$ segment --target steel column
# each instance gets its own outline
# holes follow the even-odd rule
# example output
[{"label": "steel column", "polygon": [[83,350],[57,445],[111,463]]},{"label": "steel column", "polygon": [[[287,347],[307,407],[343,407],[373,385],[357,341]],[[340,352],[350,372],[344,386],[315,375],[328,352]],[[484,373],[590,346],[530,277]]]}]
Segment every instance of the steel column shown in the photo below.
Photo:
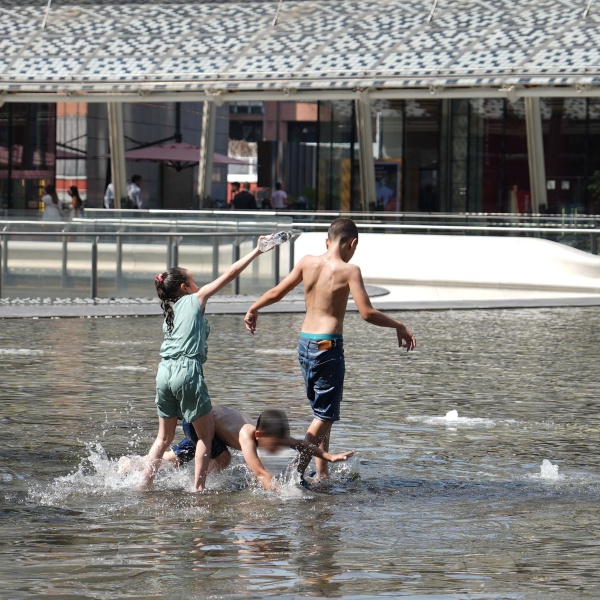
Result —
[{"label": "steel column", "polygon": [[216,235],[213,239],[213,244],[212,267],[212,277],[214,281],[219,275],[219,239]]},{"label": "steel column", "polygon": [[[237,237],[232,241],[232,265],[240,259],[240,243]],[[233,281],[233,291],[234,295],[239,295],[240,291],[240,280],[238,275]]]},{"label": "steel column", "polygon": [[546,179],[544,156],[543,136],[540,103],[540,98],[524,97],[529,168],[532,208],[532,213],[539,213],[541,205],[547,206]]},{"label": "steel column", "polygon": [[213,157],[216,129],[216,103],[212,101],[205,101],[203,104],[202,133],[200,143],[198,175],[197,189],[199,200],[199,207],[203,209],[206,198],[211,196],[212,190]]},{"label": "steel column", "polygon": [[94,235],[92,239],[91,258],[91,297],[94,301],[94,305],[96,303],[96,299],[98,296],[98,245],[99,237]]},{"label": "steel column", "polygon": [[356,109],[357,128],[359,144],[360,176],[363,210],[368,212],[370,202],[376,202],[376,193],[375,170],[373,150],[373,135],[371,117],[371,104],[368,94],[361,93],[355,101]]},{"label": "steel column", "polygon": [[119,289],[122,285],[122,277],[123,275],[122,270],[123,250],[122,237],[117,235],[116,242],[116,288]]},{"label": "steel column", "polygon": [[67,267],[68,261],[68,243],[67,236],[63,235],[62,238],[62,255],[61,278],[61,286],[66,287],[68,283],[68,271]]},{"label": "steel column", "polygon": [[127,187],[125,161],[124,135],[123,120],[122,103],[116,102],[107,103],[108,113],[110,154],[111,168],[111,178],[114,190],[114,208],[118,209],[122,208],[127,197]]}]

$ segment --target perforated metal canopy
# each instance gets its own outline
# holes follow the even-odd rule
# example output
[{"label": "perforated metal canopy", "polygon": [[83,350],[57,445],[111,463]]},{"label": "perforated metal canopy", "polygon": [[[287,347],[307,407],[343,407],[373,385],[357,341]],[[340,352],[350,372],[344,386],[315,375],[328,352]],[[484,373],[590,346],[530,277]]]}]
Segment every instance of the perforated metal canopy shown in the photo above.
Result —
[{"label": "perforated metal canopy", "polygon": [[0,0],[0,98],[29,100],[37,97],[97,101],[110,97],[143,98],[155,94],[163,97],[229,99],[232,93],[241,98],[294,96],[335,97],[360,91],[391,96],[395,93],[444,93],[468,88],[477,91],[547,88],[567,88],[571,94],[595,95],[600,84],[600,10],[587,0],[496,0],[489,2],[466,0],[302,0],[185,2],[73,0]]}]

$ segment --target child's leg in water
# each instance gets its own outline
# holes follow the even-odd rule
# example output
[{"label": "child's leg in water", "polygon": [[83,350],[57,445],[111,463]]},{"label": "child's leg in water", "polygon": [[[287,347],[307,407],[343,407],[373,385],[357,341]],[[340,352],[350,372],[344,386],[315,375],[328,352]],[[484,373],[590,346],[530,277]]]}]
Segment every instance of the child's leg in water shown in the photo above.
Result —
[{"label": "child's leg in water", "polygon": [[162,461],[162,458],[165,452],[169,447],[174,437],[178,421],[178,417],[164,418],[159,416],[159,430],[155,441],[152,446],[148,455],[148,461],[144,471],[144,478],[141,489],[146,490],[151,486],[155,475]]},{"label": "child's leg in water", "polygon": [[[319,446],[323,451],[328,452],[329,448],[330,433],[334,421],[324,421],[314,418],[305,435],[305,441],[311,444]],[[315,461],[317,472],[317,476],[321,479],[328,477],[328,463],[321,459],[315,457]],[[312,457],[309,455],[302,455],[299,460],[298,469],[302,477]]]},{"label": "child's leg in water", "polygon": [[198,441],[196,446],[195,463],[195,477],[194,486],[197,491],[204,492],[210,459],[210,453],[212,442],[214,435],[214,424],[212,410],[209,413],[192,422],[195,431],[198,437]]}]

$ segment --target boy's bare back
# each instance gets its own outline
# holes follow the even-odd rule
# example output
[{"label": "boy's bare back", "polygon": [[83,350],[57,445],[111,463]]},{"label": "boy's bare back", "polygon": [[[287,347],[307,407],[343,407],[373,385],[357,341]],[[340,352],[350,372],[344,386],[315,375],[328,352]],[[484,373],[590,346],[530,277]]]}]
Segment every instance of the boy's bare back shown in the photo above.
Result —
[{"label": "boy's bare back", "polygon": [[306,314],[302,329],[304,333],[325,334],[343,334],[343,324],[350,292],[350,279],[357,269],[356,265],[351,265],[332,253],[327,252],[319,256],[306,256],[300,261],[299,266],[301,270],[305,296]]},{"label": "boy's bare back", "polygon": [[416,340],[404,324],[374,308],[371,303],[362,278],[360,268],[349,263],[355,252],[358,241],[358,231],[355,224],[349,219],[341,218],[335,220],[330,226],[326,242],[327,250],[324,254],[317,256],[308,255],[301,259],[287,276],[278,285],[266,292],[248,309],[244,320],[247,330],[254,334],[257,327],[259,310],[277,302],[302,282],[304,286],[306,313],[302,329],[302,333],[315,334],[342,334],[348,299],[350,294],[362,318],[373,325],[395,329],[399,346],[405,347],[407,351],[415,348]]},{"label": "boy's bare back", "polygon": [[241,450],[241,442],[242,436],[250,437],[254,434],[255,428],[250,419],[237,410],[222,406],[213,406],[213,418],[215,430],[215,434],[229,447]]}]

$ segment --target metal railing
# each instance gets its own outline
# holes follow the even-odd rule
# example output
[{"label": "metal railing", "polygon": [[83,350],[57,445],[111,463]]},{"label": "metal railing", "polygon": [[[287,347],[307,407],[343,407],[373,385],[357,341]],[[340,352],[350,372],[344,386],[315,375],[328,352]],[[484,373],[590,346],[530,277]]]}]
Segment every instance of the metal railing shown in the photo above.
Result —
[{"label": "metal railing", "polygon": [[[89,268],[89,292],[91,298],[98,298],[99,268],[99,246],[102,240],[114,243],[115,251],[114,272],[116,289],[121,289],[126,278],[123,270],[124,241],[142,241],[147,252],[152,248],[156,249],[158,240],[163,240],[163,248],[166,258],[164,269],[179,265],[180,251],[185,241],[208,242],[185,247],[198,249],[204,248],[211,261],[211,274],[213,279],[219,275],[221,249],[231,247],[231,263],[240,258],[240,245],[249,241],[254,248],[259,236],[269,232],[264,230],[244,233],[221,232],[153,231],[114,231],[110,232],[94,231],[11,231],[8,224],[0,223],[0,297],[3,296],[6,279],[20,274],[9,268],[10,247],[9,240],[24,240],[36,242],[51,241],[56,246],[60,243],[60,263],[45,269],[51,278],[57,270],[61,286],[66,287],[71,277],[68,268],[69,246],[74,242],[84,242],[88,252]],[[272,252],[270,271],[263,279],[274,285],[280,281],[282,249],[277,245]],[[293,268],[295,258],[294,253],[294,243],[300,232],[294,230],[294,235],[285,249],[289,271]],[[240,294],[240,277],[232,281],[232,294]],[[147,262],[156,265],[156,260]]]},{"label": "metal railing", "polygon": [[[24,280],[29,272],[34,277],[49,279],[60,293],[70,292],[69,286],[75,278],[71,267],[74,251],[79,258],[78,263],[85,275],[77,275],[78,281],[88,278],[87,290],[92,298],[99,297],[99,280],[106,286],[109,279],[114,278],[114,286],[108,295],[119,292],[136,278],[147,280],[152,268],[160,269],[178,264],[184,253],[186,267],[193,248],[201,253],[204,261],[200,266],[206,276],[218,277],[220,264],[236,260],[243,244],[255,243],[257,236],[280,229],[294,229],[295,235],[291,244],[275,249],[270,267],[254,273],[261,286],[276,284],[280,279],[282,258],[287,260],[287,269],[292,270],[294,263],[294,241],[302,231],[325,231],[333,219],[342,216],[353,217],[361,233],[405,233],[460,235],[531,236],[560,242],[598,255],[599,250],[599,217],[571,215],[571,222],[566,222],[563,215],[474,214],[372,213],[265,211],[176,211],[165,215],[164,211],[104,211],[99,208],[100,218],[82,218],[68,222],[0,221],[0,298],[19,279]],[[52,242],[50,252],[54,258],[44,267],[32,268],[38,259],[33,253],[37,252],[41,261],[46,248],[42,242]],[[229,289],[239,295],[243,280],[237,279]],[[112,253],[103,263],[103,271],[99,269],[101,250]],[[29,253],[28,260],[19,261],[15,257]],[[127,218],[128,213],[135,213],[134,218]]]}]

